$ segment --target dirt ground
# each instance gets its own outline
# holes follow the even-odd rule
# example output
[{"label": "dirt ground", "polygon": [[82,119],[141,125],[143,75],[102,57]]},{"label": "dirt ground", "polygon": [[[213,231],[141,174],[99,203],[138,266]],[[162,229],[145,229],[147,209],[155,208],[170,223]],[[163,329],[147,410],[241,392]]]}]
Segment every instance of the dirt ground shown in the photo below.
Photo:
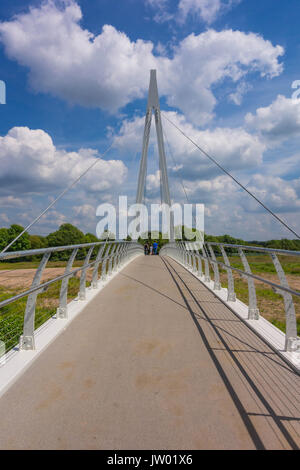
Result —
[{"label": "dirt ground", "polygon": [[[288,274],[286,275],[290,288],[300,291],[300,276],[298,275],[294,275]],[[259,276],[274,283],[279,284],[279,280],[277,274],[267,273],[260,273]],[[265,284],[259,281],[255,281],[259,284]]]},{"label": "dirt ground", "polygon": [[[285,321],[285,312],[284,307],[283,298],[280,297],[275,299],[267,296],[262,296],[257,291],[257,296],[258,306],[263,317],[270,321],[275,319],[281,321]],[[286,275],[290,288],[296,290],[300,290],[300,277],[297,275],[292,275],[288,274]],[[258,273],[259,276],[276,284],[279,284],[279,280],[277,274],[267,273]],[[296,314],[296,318],[300,318],[300,305],[298,298],[294,297],[294,302]],[[261,281],[255,281],[255,286],[265,288],[267,293],[268,290],[272,290],[271,286],[269,286],[265,283]],[[221,273],[220,277],[223,285],[227,283],[227,274]],[[237,290],[237,297],[241,300],[247,303],[248,295],[242,299]],[[235,280],[241,280],[240,276],[234,273]],[[243,281],[243,284],[247,291],[247,281]]]},{"label": "dirt ground", "polygon": [[[5,287],[11,289],[19,289],[23,288],[27,289],[31,286],[36,270],[35,268],[31,269],[4,270],[0,271],[0,287]],[[65,268],[45,268],[42,278],[42,282],[46,282],[59,276],[64,274]],[[87,280],[90,281],[91,277],[92,270],[90,268],[87,273]],[[82,271],[76,272],[76,277],[80,277]]]},{"label": "dirt ground", "polygon": [[[28,269],[6,270],[0,270],[0,287],[11,289],[23,290],[30,288],[37,268],[30,268]],[[263,316],[269,320],[273,319],[284,320],[285,315],[283,303],[282,299],[276,299],[265,298],[258,296],[259,307]],[[46,268],[43,273],[42,282],[45,282],[61,275],[65,272],[65,267],[56,268]],[[290,287],[297,290],[300,290],[300,276],[287,274],[287,277]],[[261,273],[260,276],[275,283],[279,283],[277,275],[270,273]],[[296,312],[296,316],[300,318],[300,306],[298,302],[295,303]],[[226,283],[227,279],[227,275],[225,273],[221,273],[221,281]],[[90,281],[92,276],[92,269],[89,269],[87,273],[87,280]],[[263,286],[267,289],[269,288],[267,285],[259,281],[254,282],[258,286]],[[81,274],[81,270],[75,275],[78,279]],[[234,274],[235,279],[241,279],[238,275]],[[48,299],[49,304],[51,304],[51,299]],[[247,302],[247,299],[240,299]]]}]

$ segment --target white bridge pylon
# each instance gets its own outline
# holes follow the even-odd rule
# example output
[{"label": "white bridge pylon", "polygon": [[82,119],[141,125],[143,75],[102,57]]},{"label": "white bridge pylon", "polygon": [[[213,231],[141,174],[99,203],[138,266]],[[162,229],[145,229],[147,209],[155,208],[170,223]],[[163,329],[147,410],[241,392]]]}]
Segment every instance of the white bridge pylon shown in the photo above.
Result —
[{"label": "white bridge pylon", "polygon": [[[161,196],[161,203],[171,207],[171,203],[168,178],[163,134],[159,99],[156,74],[156,70],[150,70],[150,83],[149,87],[148,100],[145,122],[143,141],[142,155],[140,164],[136,202],[138,204],[143,204],[145,197],[147,165],[149,141],[152,117],[152,112],[154,112],[158,147],[159,157],[160,190]],[[174,242],[174,219],[172,211],[170,211],[170,240]]]}]

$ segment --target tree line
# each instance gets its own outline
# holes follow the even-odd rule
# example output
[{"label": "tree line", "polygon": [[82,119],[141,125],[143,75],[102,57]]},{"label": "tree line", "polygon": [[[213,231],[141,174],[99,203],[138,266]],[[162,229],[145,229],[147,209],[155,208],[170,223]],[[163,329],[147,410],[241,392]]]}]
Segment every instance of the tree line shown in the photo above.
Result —
[{"label": "tree line", "polygon": [[[10,247],[9,251],[20,251],[34,249],[40,249],[50,247],[63,246],[79,244],[91,243],[100,241],[94,234],[90,233],[85,234],[72,224],[67,223],[61,225],[57,231],[53,232],[46,236],[36,235],[32,235],[26,232]],[[227,235],[215,236],[205,234],[205,241],[210,242],[225,243],[239,245],[249,245],[296,251],[300,251],[300,240],[279,239],[275,239],[267,241],[247,241]],[[21,225],[14,224],[7,228],[0,228],[0,251],[2,251],[15,237],[21,233],[24,229]],[[160,247],[169,241],[163,239],[161,232],[158,232],[156,240]],[[56,254],[58,259],[64,259],[65,254],[62,252]],[[85,250],[81,250],[81,255],[84,256]],[[184,231],[182,230],[183,241],[184,239]],[[146,241],[140,239],[141,244]],[[105,235],[102,239],[106,239]],[[126,240],[130,240],[129,236]]]},{"label": "tree line", "polygon": [[[67,223],[60,226],[58,230],[46,236],[36,235],[32,235],[26,232],[9,248],[9,251],[20,251],[38,249],[50,247],[73,245],[91,243],[100,241],[94,234],[90,233],[85,234],[75,226]],[[14,224],[7,228],[0,228],[0,252],[17,236],[25,229],[20,225]],[[69,254],[62,252],[52,254],[52,259],[56,259],[63,260],[68,258]],[[87,250],[82,249],[78,255],[79,259],[83,258]],[[25,259],[35,259],[35,257],[28,257]],[[12,262],[17,261],[12,258]]]}]

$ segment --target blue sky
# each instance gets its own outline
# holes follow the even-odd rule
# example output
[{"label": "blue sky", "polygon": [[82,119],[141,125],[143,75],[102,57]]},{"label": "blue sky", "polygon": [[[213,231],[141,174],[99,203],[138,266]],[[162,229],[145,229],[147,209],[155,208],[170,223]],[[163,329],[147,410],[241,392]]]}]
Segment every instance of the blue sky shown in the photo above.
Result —
[{"label": "blue sky", "polygon": [[[97,220],[95,215],[96,207],[103,202],[115,202],[119,194],[127,194],[130,202],[134,201],[150,68],[157,68],[162,107],[173,120],[296,230],[300,230],[299,216],[300,200],[300,100],[292,98],[292,83],[300,78],[299,1],[264,0],[257,2],[246,0],[94,0],[40,1],[2,0],[0,8],[0,77],[7,85],[7,103],[0,106],[0,226],[6,226],[16,222],[26,225],[68,184],[93,162],[113,142],[113,149],[82,182],[41,221],[31,231],[46,234],[65,222],[75,223],[84,231],[95,231]],[[229,233],[249,240],[289,237],[289,233],[267,215],[229,180],[210,164],[165,121],[164,126],[173,160],[167,147],[171,194],[174,202],[185,202],[181,184],[183,180],[191,201],[206,204],[206,232],[214,234]],[[157,152],[153,133],[149,158],[148,201],[156,201],[158,196]]]}]

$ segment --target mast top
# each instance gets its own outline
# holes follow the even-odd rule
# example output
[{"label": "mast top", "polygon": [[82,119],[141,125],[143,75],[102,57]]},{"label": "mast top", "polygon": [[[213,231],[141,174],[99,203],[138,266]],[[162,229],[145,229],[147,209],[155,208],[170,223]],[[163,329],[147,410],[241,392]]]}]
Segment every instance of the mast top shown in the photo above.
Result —
[{"label": "mast top", "polygon": [[156,72],[155,68],[150,71],[150,82],[149,86],[148,103],[148,108],[160,109],[159,97],[158,92],[157,81]]}]

